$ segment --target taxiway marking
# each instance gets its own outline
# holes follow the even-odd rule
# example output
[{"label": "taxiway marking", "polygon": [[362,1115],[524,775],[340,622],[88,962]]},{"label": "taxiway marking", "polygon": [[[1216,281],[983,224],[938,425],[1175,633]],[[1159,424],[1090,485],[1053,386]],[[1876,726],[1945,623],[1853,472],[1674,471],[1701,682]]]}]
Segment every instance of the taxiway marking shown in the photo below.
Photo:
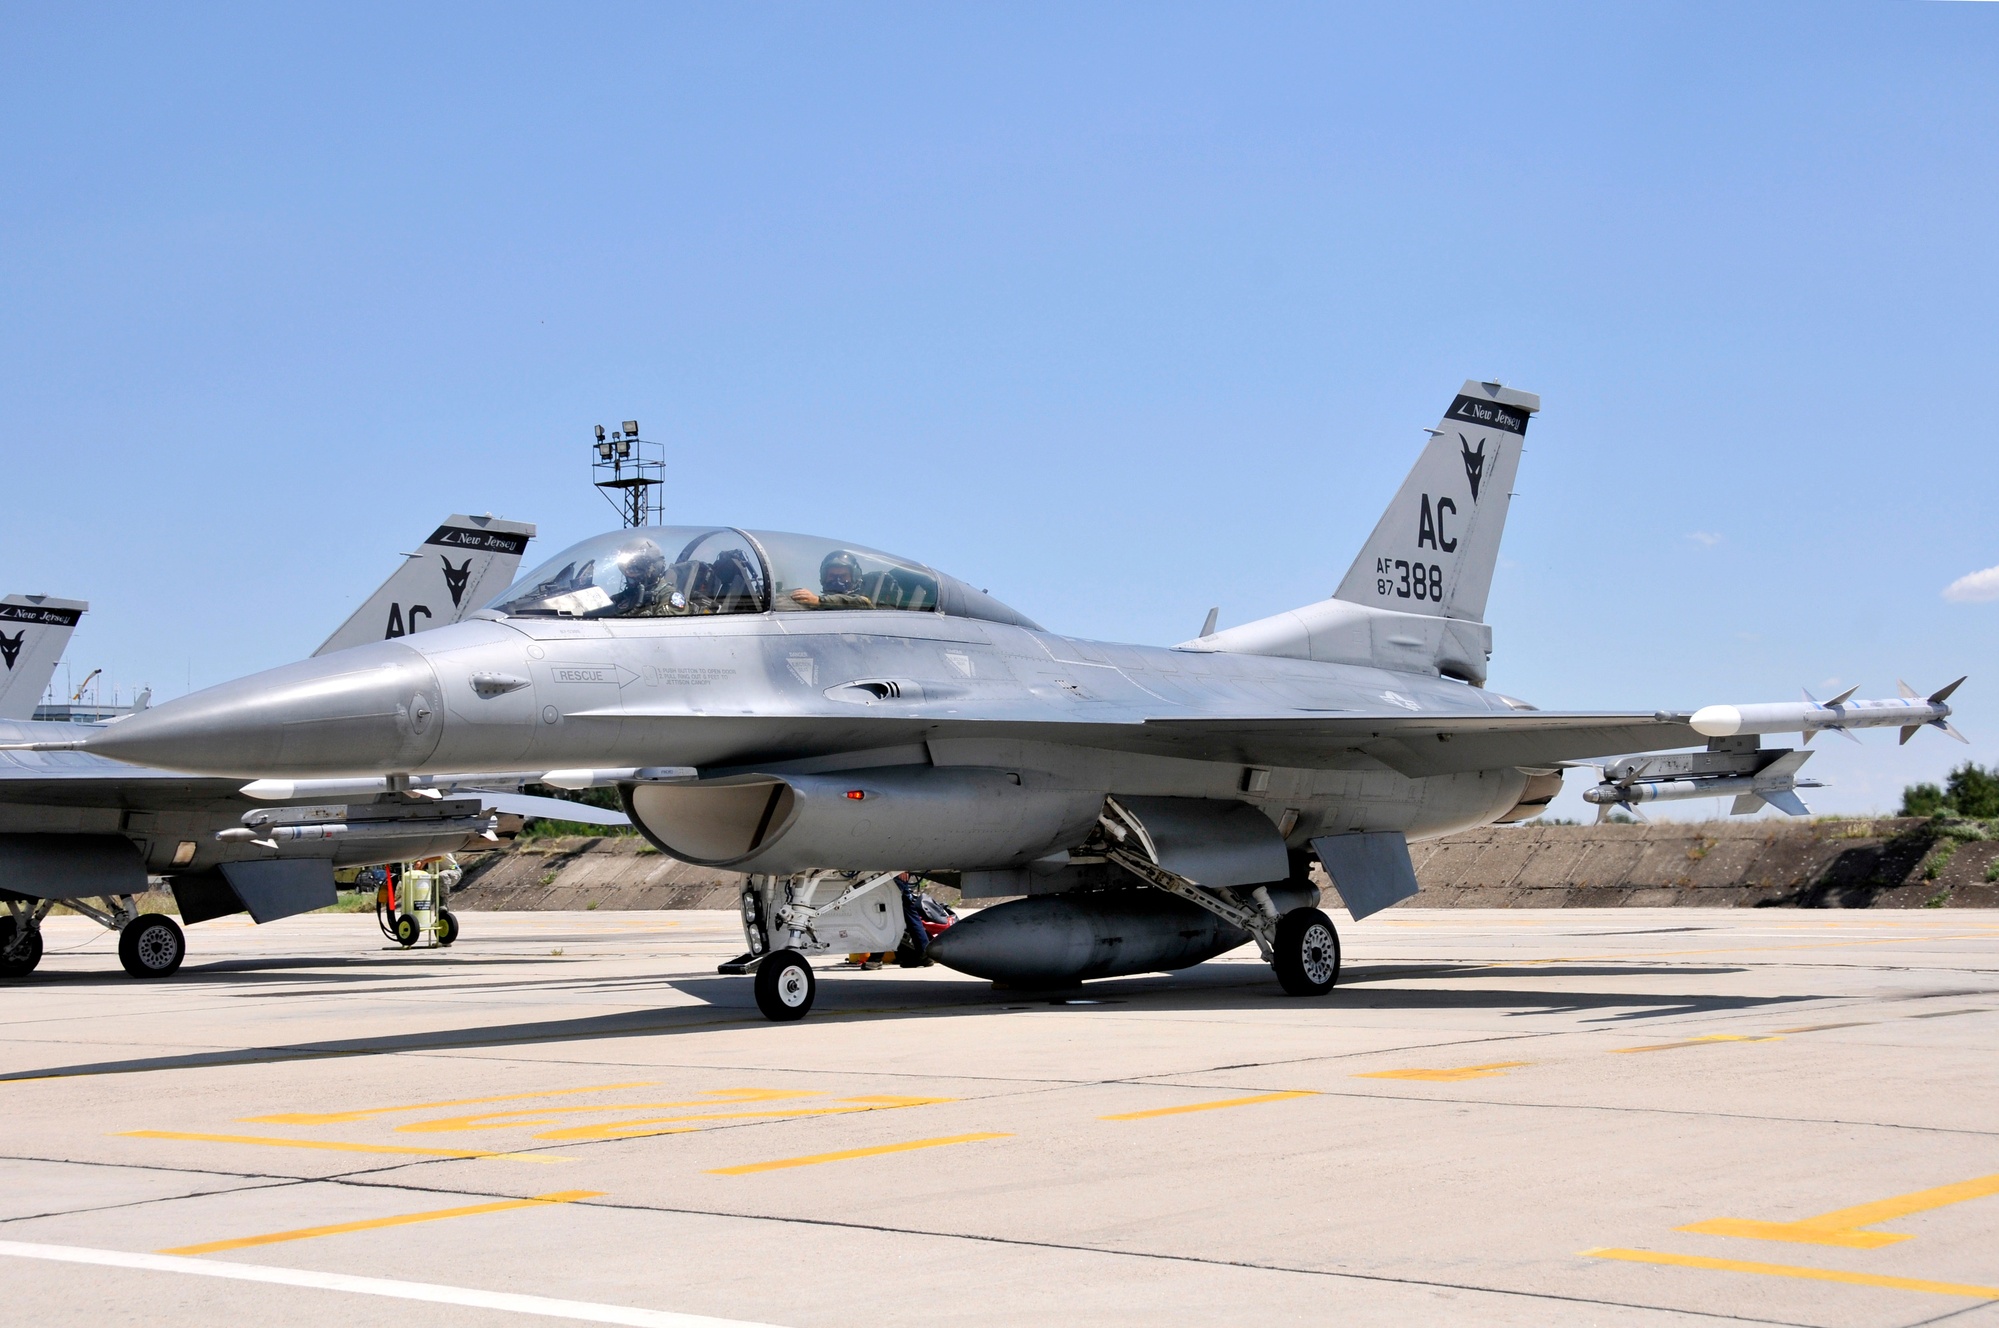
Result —
[{"label": "taxiway marking", "polygon": [[1357,1077],[1444,1082],[1455,1082],[1486,1077],[1497,1077],[1509,1069],[1527,1066],[1532,1062],[1499,1062],[1481,1065],[1442,1069],[1409,1069],[1358,1073],[1351,1077]]},{"label": "taxiway marking", "polygon": [[1676,1229],[1692,1233],[1873,1250],[1913,1238],[1909,1233],[1871,1232],[1859,1228],[1979,1198],[1999,1195],[1999,1173],[1854,1206],[1791,1222],[1776,1222],[1731,1218],[1710,1219]]},{"label": "taxiway marking", "polygon": [[1124,1121],[1145,1119],[1279,1101],[1317,1095],[1313,1092],[1300,1090],[1265,1094],[1103,1116],[1098,1119],[1109,1121]]},{"label": "taxiway marking", "polygon": [[1610,1049],[1613,1054],[1623,1054],[1671,1050],[1718,1043],[1743,1042],[1761,1042],[1783,1039],[1774,1035],[1752,1036],[1748,1035],[1713,1034],[1668,1043]]},{"label": "taxiway marking", "polygon": [[607,1192],[585,1191],[563,1191],[522,1199],[501,1201],[277,1232],[166,1249],[156,1252],[165,1255],[192,1256],[355,1232],[520,1209],[563,1204],[600,1196]]},{"label": "taxiway marking", "polygon": [[243,1145],[379,1154],[407,1155],[461,1159],[500,1159],[539,1163],[553,1163],[572,1159],[540,1154],[452,1149],[436,1149],[315,1140],[300,1140],[269,1137],[166,1131],[143,1130],[120,1133],[117,1137],[224,1143]]},{"label": "taxiway marking", "polygon": [[1580,1252],[1583,1256],[1631,1262],[1738,1272],[1966,1297],[1983,1300],[1999,1300],[1999,1287],[1962,1284],[1848,1271],[1725,1259],[1622,1248],[1599,1248]]},{"label": "taxiway marking", "polygon": [[1005,1133],[973,1133],[831,1152],[827,1153],[710,1170],[707,1174],[722,1175],[744,1175],[950,1145],[1013,1137]]},{"label": "taxiway marking", "polygon": [[635,1082],[584,1087],[389,1106],[325,1113],[290,1113],[238,1118],[245,1123],[266,1123],[296,1125],[314,1125],[348,1123],[379,1115],[401,1112],[580,1094],[654,1086],[657,1081],[639,1081]]},{"label": "taxiway marking", "polygon": [[0,1241],[0,1256],[193,1275],[487,1309],[577,1321],[625,1325],[635,1328],[774,1328],[767,1324],[656,1310],[461,1287],[183,1257],[8,1241]]}]

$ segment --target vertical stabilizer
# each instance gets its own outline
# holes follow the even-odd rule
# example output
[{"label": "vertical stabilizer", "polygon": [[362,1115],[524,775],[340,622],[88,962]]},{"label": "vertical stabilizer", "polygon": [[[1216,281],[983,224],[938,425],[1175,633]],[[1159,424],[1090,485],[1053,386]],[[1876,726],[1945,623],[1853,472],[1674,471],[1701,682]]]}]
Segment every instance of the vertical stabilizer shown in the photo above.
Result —
[{"label": "vertical stabilizer", "polygon": [[87,603],[37,595],[10,595],[0,602],[0,719],[31,720],[82,613],[87,610]]},{"label": "vertical stabilizer", "polygon": [[403,636],[459,621],[491,600],[512,582],[525,547],[536,532],[533,525],[486,516],[474,517],[452,514],[343,625],[314,652],[315,656],[350,647]]},{"label": "vertical stabilizer", "polygon": [[1334,596],[1341,601],[1399,612],[1482,622],[1527,424],[1540,405],[1538,396],[1491,383],[1466,381]]}]

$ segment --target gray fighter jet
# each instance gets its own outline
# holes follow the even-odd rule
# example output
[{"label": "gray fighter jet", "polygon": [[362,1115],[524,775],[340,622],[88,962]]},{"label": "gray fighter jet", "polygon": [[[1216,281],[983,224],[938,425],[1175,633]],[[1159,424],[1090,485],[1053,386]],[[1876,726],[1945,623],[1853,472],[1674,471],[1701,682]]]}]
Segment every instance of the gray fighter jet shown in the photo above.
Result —
[{"label": "gray fighter jet", "polygon": [[1495,383],[1465,382],[1333,598],[1163,649],[1054,635],[990,596],[927,565],[839,540],[726,527],[641,528],[591,538],[548,560],[469,622],[257,674],[164,705],[84,741],[85,751],[217,775],[412,778],[428,772],[563,767],[566,780],[618,786],[634,823],[666,854],[752,874],[741,900],[749,951],[724,971],[755,972],[759,1004],[774,1020],[802,1017],[814,999],[811,953],[893,949],[905,926],[890,883],[897,869],[959,873],[967,898],[1014,897],[947,930],[930,948],[941,963],[1010,984],[1037,985],[1186,966],[1253,939],[1290,994],[1325,994],[1339,976],[1339,940],[1309,875],[1316,858],[1357,919],[1416,892],[1406,841],[1536,814],[1560,788],[1562,762],[1700,744],[1686,713],[1544,711],[1484,687],[1492,638],[1483,618],[1523,441],[1539,398]]},{"label": "gray fighter jet", "polygon": [[[599,819],[597,810],[501,790],[493,775],[422,780],[391,791],[382,779],[276,787],[132,766],[81,751],[0,751],[0,928],[0,976],[22,976],[42,957],[40,922],[58,901],[119,932],[121,961],[135,977],[165,976],[178,968],[186,950],[181,928],[167,915],[137,913],[134,898],[147,889],[149,873],[165,877],[186,923],[247,911],[259,924],[335,902],[334,867],[423,858],[462,849],[491,835],[494,812]],[[507,584],[533,532],[532,525],[456,514],[448,518],[321,649],[320,654],[455,623]],[[84,603],[15,595],[0,603],[0,620],[41,637],[27,641],[2,701],[24,687],[30,712]],[[129,719],[103,726],[26,721],[0,718],[0,736],[13,744],[79,744]]]}]

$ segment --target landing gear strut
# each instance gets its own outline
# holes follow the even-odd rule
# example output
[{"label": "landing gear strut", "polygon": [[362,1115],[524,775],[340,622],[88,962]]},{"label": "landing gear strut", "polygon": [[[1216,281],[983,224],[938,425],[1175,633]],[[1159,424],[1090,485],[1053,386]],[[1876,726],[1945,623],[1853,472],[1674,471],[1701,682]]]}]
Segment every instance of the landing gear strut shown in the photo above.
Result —
[{"label": "landing gear strut", "polygon": [[1280,913],[1265,885],[1242,890],[1207,888],[1162,867],[1151,853],[1149,840],[1137,820],[1114,800],[1106,799],[1105,813],[1099,818],[1104,856],[1147,884],[1182,898],[1252,934],[1264,959],[1271,964],[1285,993],[1294,996],[1324,996],[1332,990],[1339,975],[1340,953],[1336,929],[1328,916],[1315,907],[1301,907]]}]

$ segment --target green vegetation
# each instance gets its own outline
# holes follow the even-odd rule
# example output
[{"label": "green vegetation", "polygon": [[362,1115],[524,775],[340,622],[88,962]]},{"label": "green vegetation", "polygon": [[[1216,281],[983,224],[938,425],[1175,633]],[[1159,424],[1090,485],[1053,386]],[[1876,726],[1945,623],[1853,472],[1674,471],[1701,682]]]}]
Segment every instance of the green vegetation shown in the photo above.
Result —
[{"label": "green vegetation", "polygon": [[1999,818],[1999,769],[1990,769],[1968,762],[1950,773],[1943,788],[1931,783],[1917,783],[1905,789],[1900,815],[1905,816],[1933,817],[1946,815],[1983,820]]}]

